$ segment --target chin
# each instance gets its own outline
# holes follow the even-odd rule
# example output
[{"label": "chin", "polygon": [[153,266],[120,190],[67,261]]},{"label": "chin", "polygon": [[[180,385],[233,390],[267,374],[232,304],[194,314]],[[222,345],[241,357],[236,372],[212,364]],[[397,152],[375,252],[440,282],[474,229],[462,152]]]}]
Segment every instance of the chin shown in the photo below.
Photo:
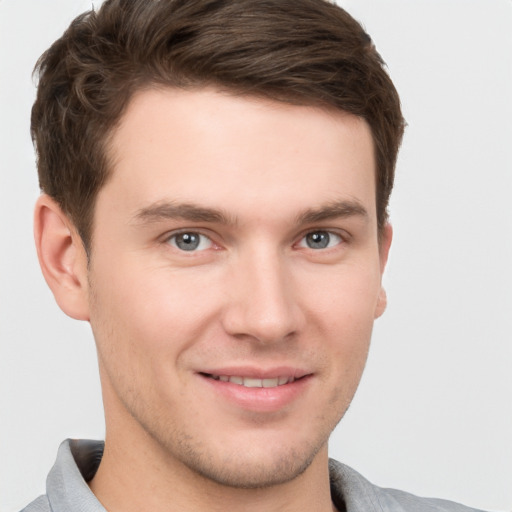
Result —
[{"label": "chin", "polygon": [[188,453],[184,462],[187,467],[195,473],[210,481],[223,486],[242,489],[250,489],[267,488],[287,483],[305,472],[311,464],[320,450],[321,446],[317,448],[305,447],[301,450],[288,450],[278,455],[270,447],[266,447],[264,452],[258,452],[254,450],[242,449],[235,455],[227,457],[225,453],[218,458],[208,457],[198,453]]}]

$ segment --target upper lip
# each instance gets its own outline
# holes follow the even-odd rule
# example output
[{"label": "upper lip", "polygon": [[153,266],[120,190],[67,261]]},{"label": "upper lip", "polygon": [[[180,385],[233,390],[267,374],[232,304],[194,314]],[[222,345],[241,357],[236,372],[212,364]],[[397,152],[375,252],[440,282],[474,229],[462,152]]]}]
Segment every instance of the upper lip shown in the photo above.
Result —
[{"label": "upper lip", "polygon": [[230,367],[212,368],[201,370],[197,373],[216,376],[238,376],[259,379],[272,379],[281,377],[285,377],[297,379],[311,374],[312,372],[299,367],[289,366],[283,366],[267,368],[259,368],[252,366],[228,366]]}]

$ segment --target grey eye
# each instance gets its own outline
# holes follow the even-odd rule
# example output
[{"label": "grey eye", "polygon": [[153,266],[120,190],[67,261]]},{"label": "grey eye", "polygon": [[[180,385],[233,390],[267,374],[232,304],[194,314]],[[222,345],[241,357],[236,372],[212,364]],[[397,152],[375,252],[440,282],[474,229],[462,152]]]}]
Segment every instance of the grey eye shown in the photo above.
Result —
[{"label": "grey eye", "polygon": [[196,232],[183,232],[172,236],[169,239],[169,243],[180,250],[190,252],[195,251],[199,251],[207,249],[211,247],[212,243],[210,239],[206,236]]},{"label": "grey eye", "polygon": [[302,247],[306,247],[312,249],[324,249],[332,247],[342,242],[342,238],[335,233],[330,232],[326,231],[314,231],[307,234],[301,241],[299,245]]}]

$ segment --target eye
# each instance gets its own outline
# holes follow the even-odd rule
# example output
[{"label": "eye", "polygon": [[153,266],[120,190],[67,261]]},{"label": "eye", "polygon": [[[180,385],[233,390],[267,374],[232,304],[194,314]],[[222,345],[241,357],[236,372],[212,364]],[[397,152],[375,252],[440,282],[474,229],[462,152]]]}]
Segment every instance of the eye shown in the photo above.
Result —
[{"label": "eye", "polygon": [[168,237],[168,243],[172,246],[182,251],[192,252],[193,251],[202,251],[211,248],[213,244],[212,240],[205,235],[195,232],[182,232]]},{"label": "eye", "polygon": [[314,231],[305,235],[300,241],[298,245],[302,247],[319,250],[320,249],[327,249],[338,245],[344,241],[341,236],[335,233],[327,231]]}]

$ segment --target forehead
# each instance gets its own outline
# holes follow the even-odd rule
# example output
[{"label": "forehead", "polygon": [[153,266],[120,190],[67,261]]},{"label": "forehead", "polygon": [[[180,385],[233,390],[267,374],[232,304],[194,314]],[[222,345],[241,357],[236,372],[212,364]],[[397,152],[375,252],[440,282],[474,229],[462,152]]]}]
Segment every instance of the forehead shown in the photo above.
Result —
[{"label": "forehead", "polygon": [[235,96],[210,89],[186,91],[167,88],[140,91],[134,96],[113,136],[110,150],[113,162],[112,176],[100,194],[117,195],[117,201],[137,210],[160,201],[192,202],[215,208],[223,207],[235,215],[243,215],[245,210],[258,206],[261,212],[270,211],[275,213],[314,207],[318,204],[347,199],[362,202],[371,215],[375,218],[375,167],[373,142],[370,128],[364,120],[343,112],[304,106],[291,105],[257,98]]}]

